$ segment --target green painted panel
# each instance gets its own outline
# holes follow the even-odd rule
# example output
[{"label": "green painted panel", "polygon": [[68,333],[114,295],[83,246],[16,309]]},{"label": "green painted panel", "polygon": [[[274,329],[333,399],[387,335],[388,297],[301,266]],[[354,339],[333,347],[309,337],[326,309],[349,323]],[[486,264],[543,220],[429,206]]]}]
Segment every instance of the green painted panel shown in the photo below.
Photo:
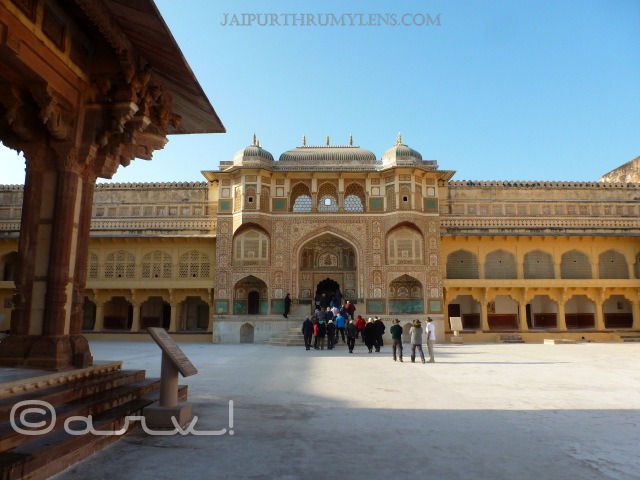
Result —
[{"label": "green painted panel", "polygon": [[391,314],[396,313],[401,314],[424,313],[424,302],[421,300],[389,300],[389,313]]},{"label": "green painted panel", "polygon": [[265,315],[268,314],[268,301],[266,300],[261,300],[260,303],[260,313]]},{"label": "green painted panel", "polygon": [[284,314],[284,300],[273,300],[272,303],[272,313],[275,314]]},{"label": "green painted panel", "polygon": [[380,210],[383,208],[383,204],[382,199],[371,199],[371,208],[375,210]]},{"label": "green painted panel", "polygon": [[442,311],[442,302],[439,300],[429,300],[429,312],[432,313],[441,313]]},{"label": "green painted panel", "polygon": [[435,199],[425,199],[425,209],[428,210],[433,210],[437,209],[437,200]]},{"label": "green painted panel", "polygon": [[236,314],[246,314],[247,312],[247,306],[246,301],[240,301],[238,300],[233,302],[233,313]]},{"label": "green painted panel", "polygon": [[216,301],[216,313],[219,314],[228,314],[228,301],[224,300],[222,301],[218,300],[220,301]]},{"label": "green painted panel", "polygon": [[222,211],[226,211],[231,209],[231,202],[229,201],[220,201],[219,204],[219,210]]},{"label": "green painted panel", "polygon": [[368,301],[367,302],[367,313],[384,313],[384,304],[385,304],[384,300],[370,300]]},{"label": "green painted panel", "polygon": [[286,209],[286,200],[282,199],[275,199],[273,205],[275,210],[282,210]]}]

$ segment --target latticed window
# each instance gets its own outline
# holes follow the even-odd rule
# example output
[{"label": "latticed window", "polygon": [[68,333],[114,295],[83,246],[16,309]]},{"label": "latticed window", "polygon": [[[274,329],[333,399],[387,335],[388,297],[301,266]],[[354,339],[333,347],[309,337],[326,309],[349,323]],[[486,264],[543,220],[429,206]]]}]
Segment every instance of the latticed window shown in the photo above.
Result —
[{"label": "latticed window", "polygon": [[451,253],[447,256],[446,274],[448,279],[479,279],[479,270],[476,255],[471,252],[464,250],[458,250]]},{"label": "latticed window", "polygon": [[399,191],[400,197],[400,209],[402,210],[406,210],[411,209],[411,192],[409,187],[407,186],[402,186]]},{"label": "latticed window", "polygon": [[307,213],[312,211],[311,195],[309,186],[303,183],[298,183],[292,188],[290,196],[290,202],[292,206],[292,211],[300,213]]},{"label": "latticed window", "polygon": [[194,250],[181,255],[179,262],[179,278],[208,278],[210,273],[210,268],[209,257],[206,253]]},{"label": "latticed window", "polygon": [[245,209],[251,210],[255,210],[257,206],[257,196],[255,187],[246,187],[245,192]]},{"label": "latticed window", "polygon": [[234,206],[234,211],[238,213],[241,209],[242,205],[242,200],[241,189],[242,188],[238,187],[235,189]]},{"label": "latticed window", "polygon": [[319,199],[317,208],[319,212],[337,212],[339,207],[338,208],[337,196],[338,198],[337,189],[333,183],[325,182],[319,187],[318,192],[318,197]]},{"label": "latticed window", "polygon": [[407,227],[402,227],[392,232],[388,238],[388,265],[419,264],[423,264],[422,245],[422,239],[420,234],[416,231]]},{"label": "latticed window", "polygon": [[269,190],[267,187],[263,187],[261,191],[260,206],[260,211],[267,212],[271,211],[270,210],[270,195]]},{"label": "latticed window", "polygon": [[564,253],[561,258],[561,279],[592,279],[592,270],[589,258],[586,254],[577,250],[571,250],[571,251]]},{"label": "latticed window", "polygon": [[496,250],[496,251],[489,253],[486,258],[485,267],[485,278],[490,279],[517,279],[517,269],[515,257],[513,254],[504,250]]},{"label": "latticed window", "polygon": [[143,257],[142,268],[142,278],[163,278],[165,279],[172,277],[172,271],[171,256],[164,252],[157,250],[147,254]]},{"label": "latticed window", "polygon": [[524,259],[523,270],[524,278],[529,279],[555,279],[555,268],[552,256],[545,252],[539,250],[535,250],[524,255]]},{"label": "latticed window", "polygon": [[234,265],[268,265],[269,261],[269,240],[266,234],[257,230],[249,230],[237,236],[234,240]]},{"label": "latticed window", "polygon": [[386,186],[387,211],[392,211],[396,209],[395,192],[393,185]]},{"label": "latticed window", "polygon": [[347,212],[364,212],[365,199],[364,190],[362,186],[356,183],[350,183],[345,190],[344,210]]},{"label": "latticed window", "polygon": [[135,270],[135,256],[131,253],[121,250],[120,251],[114,252],[108,255],[105,262],[105,278],[109,279],[118,278],[134,278]]},{"label": "latticed window", "polygon": [[98,279],[98,267],[99,269],[98,256],[94,253],[90,252],[88,258],[87,267],[88,271],[87,273],[89,279]]}]

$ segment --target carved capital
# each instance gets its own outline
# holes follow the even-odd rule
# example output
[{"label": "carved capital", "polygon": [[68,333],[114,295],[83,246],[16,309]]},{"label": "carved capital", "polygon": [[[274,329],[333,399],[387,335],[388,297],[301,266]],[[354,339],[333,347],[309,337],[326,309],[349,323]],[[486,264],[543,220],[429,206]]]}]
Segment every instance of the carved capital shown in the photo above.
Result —
[{"label": "carved capital", "polygon": [[19,139],[26,141],[34,141],[37,136],[35,133],[29,113],[29,108],[25,103],[22,92],[17,85],[12,85],[8,88],[4,88],[0,89],[0,103],[4,106],[6,111],[5,115],[5,119]]},{"label": "carved capital", "polygon": [[54,138],[60,140],[66,140],[70,138],[72,130],[74,115],[73,113],[74,107],[67,102],[52,88],[48,85],[36,85],[31,87],[31,93],[38,104],[40,108],[39,117]]}]

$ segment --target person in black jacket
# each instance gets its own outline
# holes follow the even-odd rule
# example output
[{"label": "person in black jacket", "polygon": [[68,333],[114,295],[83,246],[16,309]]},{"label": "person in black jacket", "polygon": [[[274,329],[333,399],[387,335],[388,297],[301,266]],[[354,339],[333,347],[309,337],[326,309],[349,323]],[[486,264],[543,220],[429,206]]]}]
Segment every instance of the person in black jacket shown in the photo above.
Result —
[{"label": "person in black jacket", "polygon": [[334,320],[329,320],[327,326],[327,333],[328,349],[333,349],[334,347],[334,340],[336,332],[336,326],[333,321]]},{"label": "person in black jacket", "polygon": [[287,293],[284,300],[284,315],[283,313],[284,318],[288,318],[288,315],[290,311],[292,300],[289,293]]},{"label": "person in black jacket", "polygon": [[372,354],[373,348],[376,344],[377,332],[377,327],[372,318],[369,318],[365,327],[364,333],[365,335],[365,342],[368,348],[370,354],[371,352]]},{"label": "person in black jacket", "polygon": [[326,325],[324,321],[325,320],[319,320],[317,324],[316,323],[317,329],[317,344],[316,349],[324,350],[325,341],[326,333]]},{"label": "person in black jacket", "polygon": [[309,317],[306,318],[302,325],[302,333],[303,333],[306,350],[310,350],[311,341],[313,334],[314,329],[313,327],[313,323]]},{"label": "person in black jacket", "polygon": [[383,335],[386,329],[383,321],[379,317],[375,317],[374,323],[376,326],[376,335],[375,344],[376,352],[380,352],[380,349],[383,345]]}]

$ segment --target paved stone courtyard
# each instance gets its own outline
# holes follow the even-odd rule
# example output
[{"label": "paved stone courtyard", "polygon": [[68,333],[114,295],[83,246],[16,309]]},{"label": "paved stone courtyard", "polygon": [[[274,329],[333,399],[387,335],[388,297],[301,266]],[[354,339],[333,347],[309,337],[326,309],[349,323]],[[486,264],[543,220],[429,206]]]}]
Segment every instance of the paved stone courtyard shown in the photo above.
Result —
[{"label": "paved stone courtyard", "polygon": [[[351,356],[343,345],[332,351],[307,351],[303,348],[256,345],[180,344],[200,373],[181,381],[189,386],[189,398],[199,419],[195,430],[229,429],[229,401],[233,400],[233,435],[207,436],[149,436],[140,430],[57,476],[57,480],[163,479],[186,478],[227,479],[412,478],[512,480],[545,479],[637,479],[640,468],[640,344],[594,343],[571,345],[514,344],[436,345],[436,364],[410,363],[405,351],[405,363],[393,362],[389,346],[371,355],[359,344]],[[149,376],[159,376],[161,351],[154,343],[120,342],[91,342],[92,353],[97,360],[124,360],[123,368],[146,368]]]}]

